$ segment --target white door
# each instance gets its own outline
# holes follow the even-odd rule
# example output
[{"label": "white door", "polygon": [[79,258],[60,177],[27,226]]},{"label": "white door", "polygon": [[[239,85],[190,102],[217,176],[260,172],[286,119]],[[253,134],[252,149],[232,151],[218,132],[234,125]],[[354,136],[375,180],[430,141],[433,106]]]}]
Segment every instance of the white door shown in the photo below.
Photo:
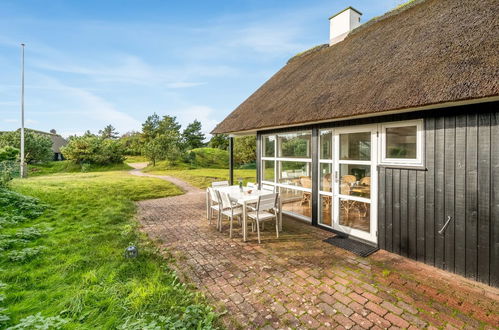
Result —
[{"label": "white door", "polygon": [[332,220],[332,228],[352,236],[376,243],[377,239],[377,204],[377,127],[373,125],[335,129],[333,133],[333,170],[332,201],[333,205]]}]

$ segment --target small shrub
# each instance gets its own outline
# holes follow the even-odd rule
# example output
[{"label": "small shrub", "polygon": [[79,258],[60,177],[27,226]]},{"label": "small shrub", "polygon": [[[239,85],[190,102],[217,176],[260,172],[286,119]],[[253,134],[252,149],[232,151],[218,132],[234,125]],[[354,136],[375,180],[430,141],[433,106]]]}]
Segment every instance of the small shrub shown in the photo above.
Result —
[{"label": "small shrub", "polygon": [[7,330],[24,329],[41,329],[45,330],[52,329],[59,329],[69,322],[69,321],[59,316],[45,317],[40,314],[42,313],[38,313],[35,315],[31,315],[25,318],[21,319],[20,323],[12,327],[7,328]]},{"label": "small shrub", "polygon": [[13,262],[17,262],[21,263],[26,262],[32,259],[46,249],[44,246],[39,246],[37,247],[30,248],[30,247],[20,250],[15,250],[10,252],[7,256],[9,260]]},{"label": "small shrub", "polygon": [[25,228],[16,233],[15,236],[20,239],[31,240],[33,240],[40,237],[42,234],[40,230],[36,228],[32,227],[28,227],[30,228]]}]

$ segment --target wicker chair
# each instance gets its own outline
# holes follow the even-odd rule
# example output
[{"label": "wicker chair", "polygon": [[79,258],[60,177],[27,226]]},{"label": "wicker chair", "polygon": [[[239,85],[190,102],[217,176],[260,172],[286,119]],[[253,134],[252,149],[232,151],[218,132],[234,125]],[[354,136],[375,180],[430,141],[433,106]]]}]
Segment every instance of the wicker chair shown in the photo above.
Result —
[{"label": "wicker chair", "polygon": [[[311,189],[312,187],[312,182],[311,178],[307,176],[302,176],[304,177],[300,177],[300,183],[303,188],[306,188]],[[303,192],[303,195],[301,203],[302,205],[304,204],[308,204],[310,207],[311,199],[311,193],[309,192]]]}]

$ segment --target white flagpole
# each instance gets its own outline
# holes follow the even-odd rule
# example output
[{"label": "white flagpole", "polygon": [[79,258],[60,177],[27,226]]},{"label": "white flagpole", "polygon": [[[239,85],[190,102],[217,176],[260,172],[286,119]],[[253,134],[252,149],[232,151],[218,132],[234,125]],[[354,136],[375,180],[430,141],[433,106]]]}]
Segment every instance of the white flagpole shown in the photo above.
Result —
[{"label": "white flagpole", "polygon": [[25,126],[24,119],[24,52],[25,44],[21,42],[21,63],[22,67],[21,72],[21,133],[21,144],[20,151],[21,153],[20,158],[21,156],[20,163],[21,161],[20,168],[20,175],[22,179],[27,176],[26,170],[25,159],[25,147],[24,124]]}]

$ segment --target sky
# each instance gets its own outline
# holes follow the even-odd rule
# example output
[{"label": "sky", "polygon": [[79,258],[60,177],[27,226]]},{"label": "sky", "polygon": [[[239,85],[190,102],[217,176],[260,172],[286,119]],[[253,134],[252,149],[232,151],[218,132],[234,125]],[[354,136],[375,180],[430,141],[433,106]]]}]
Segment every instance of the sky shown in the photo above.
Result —
[{"label": "sky", "polygon": [[49,0],[0,0],[0,131],[20,128],[20,43],[25,43],[25,109],[26,127],[47,131],[54,129],[63,136],[80,135],[89,130],[95,133],[110,123],[121,133],[140,130],[147,116],[154,114],[176,116],[183,127],[196,119],[202,122],[204,133],[209,133],[215,126],[284,65],[290,57],[314,46],[328,42],[329,26],[328,17],[351,5],[363,13],[362,23],[395,7],[401,1],[393,0],[316,0],[226,0],[196,1],[140,0]]}]

